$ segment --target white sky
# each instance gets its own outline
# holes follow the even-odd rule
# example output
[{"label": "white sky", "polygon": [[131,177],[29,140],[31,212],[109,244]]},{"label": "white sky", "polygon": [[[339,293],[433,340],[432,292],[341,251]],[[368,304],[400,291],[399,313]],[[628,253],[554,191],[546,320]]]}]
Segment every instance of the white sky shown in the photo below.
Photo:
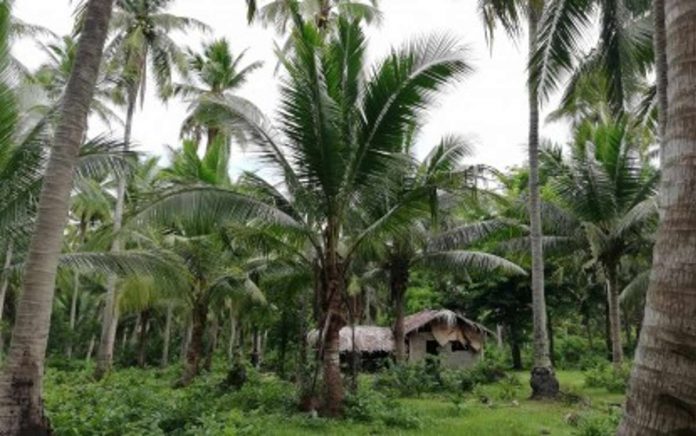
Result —
[{"label": "white sky", "polygon": [[[439,99],[438,107],[430,113],[427,125],[418,141],[419,154],[424,154],[446,133],[459,133],[471,138],[476,147],[476,155],[470,162],[490,164],[500,169],[525,162],[525,148],[527,132],[527,101],[525,82],[526,43],[524,37],[517,47],[501,33],[495,42],[492,55],[485,42],[483,29],[476,10],[477,0],[380,0],[385,19],[382,26],[369,32],[369,58],[377,59],[391,47],[416,36],[433,32],[450,32],[470,48],[470,62],[475,66],[475,72]],[[277,101],[277,81],[273,74],[275,59],[272,48],[275,36],[272,30],[246,24],[244,0],[177,0],[171,9],[172,13],[193,17],[205,22],[212,27],[214,33],[207,35],[180,35],[175,39],[196,49],[200,48],[201,41],[222,37],[228,38],[235,54],[248,47],[246,61],[265,60],[265,67],[256,73],[240,93],[254,102],[269,115],[274,115]],[[151,88],[144,107],[136,115],[133,136],[139,150],[163,156],[166,145],[178,146],[179,128],[185,116],[186,104],[172,100],[166,105],[157,100]],[[67,0],[16,0],[13,13],[23,20],[48,27],[59,35],[68,34],[72,25],[71,12],[76,2]],[[29,68],[35,68],[45,60],[34,42],[22,41],[15,46],[14,52]],[[542,125],[542,135],[556,141],[564,141],[567,135],[565,125]],[[233,166],[251,169],[254,164],[238,153],[233,156]],[[103,126],[92,125],[91,130],[99,134]]]}]

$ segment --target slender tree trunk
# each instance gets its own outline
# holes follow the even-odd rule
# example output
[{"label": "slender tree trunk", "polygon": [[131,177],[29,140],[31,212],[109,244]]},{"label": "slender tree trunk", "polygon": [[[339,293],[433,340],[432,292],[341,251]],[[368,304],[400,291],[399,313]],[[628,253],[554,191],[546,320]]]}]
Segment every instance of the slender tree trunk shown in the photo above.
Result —
[{"label": "slender tree trunk", "polygon": [[409,275],[409,267],[408,262],[401,259],[392,259],[390,266],[390,283],[391,291],[394,307],[394,333],[396,361],[399,363],[405,362],[407,357],[406,352],[404,318],[405,320],[405,296],[408,285]]},{"label": "slender tree trunk", "polygon": [[[74,340],[77,312],[77,305],[80,287],[80,277],[79,272],[74,272],[74,278],[73,291],[71,299],[70,316],[69,320],[70,334],[66,348],[66,355],[68,359],[72,357],[72,351]],[[83,216],[80,221],[79,226],[79,236],[78,240],[81,247],[84,244],[86,236],[87,225],[86,218]]]},{"label": "slender tree trunk", "polygon": [[343,267],[336,249],[338,245],[338,227],[335,222],[330,222],[326,232],[328,255],[324,262],[325,267],[323,293],[323,308],[326,326],[323,345],[323,359],[322,363],[324,390],[321,412],[326,416],[333,417],[341,416],[343,412],[344,392],[340,367],[340,329],[346,325],[344,301],[345,279]]},{"label": "slender tree trunk", "polygon": [[77,312],[77,303],[79,295],[80,281],[80,276],[78,272],[74,272],[74,276],[73,291],[71,299],[70,314],[69,322],[70,334],[66,348],[66,356],[69,360],[72,356],[72,352],[73,346]]},{"label": "slender tree trunk", "polygon": [[666,46],[665,13],[665,0],[653,0],[654,36],[655,69],[658,104],[658,130],[660,145],[660,157],[661,167],[664,160],[664,148],[666,137],[668,106],[668,97],[667,93],[668,83],[667,67]]},{"label": "slender tree trunk", "polygon": [[140,368],[144,368],[146,363],[147,342],[148,336],[148,330],[150,319],[150,310],[146,308],[141,314],[141,322],[139,334],[138,339],[138,346],[137,363]]},{"label": "slender tree trunk", "polygon": [[[102,327],[96,367],[94,376],[98,381],[110,372],[113,362],[113,355],[119,316],[117,280],[112,274],[108,279],[106,300],[102,320]],[[124,128],[124,150],[128,150],[130,145],[132,128],[137,96],[137,86],[131,84],[127,98],[127,107],[126,120]],[[113,218],[113,230],[116,234],[121,228],[125,204],[126,182],[125,178],[120,178],[118,182],[115,208]],[[122,247],[121,237],[116,236],[111,247],[112,252],[121,251]]]},{"label": "slender tree trunk", "polygon": [[[542,225],[540,201],[539,170],[539,104],[538,91],[535,85],[530,82],[529,87],[529,208],[530,222],[530,236],[532,267],[531,275],[532,291],[533,325],[533,367],[531,373],[532,398],[545,398],[557,396],[559,386],[550,358],[549,339],[547,328],[547,313],[544,286],[544,264],[542,244]],[[529,14],[529,55],[531,59],[536,43],[537,30],[540,13],[533,6]]]},{"label": "slender tree trunk", "polygon": [[55,287],[55,278],[68,214],[73,174],[83,136],[87,128],[87,118],[97,79],[103,50],[108,30],[113,0],[91,0],[87,5],[82,33],[78,43],[74,67],[67,84],[58,114],[58,121],[39,199],[36,221],[24,268],[23,290],[18,303],[8,360],[0,377],[0,435],[15,435],[24,434],[41,435],[49,433],[49,424],[44,414],[42,400],[42,379]]},{"label": "slender tree trunk", "polygon": [[92,335],[88,344],[88,346],[85,359],[87,361],[91,360],[95,345],[96,340],[95,335]]},{"label": "slender tree trunk", "polygon": [[252,366],[258,369],[260,361],[259,358],[259,346],[260,338],[258,330],[254,329],[252,333],[251,344],[251,357],[250,361]]},{"label": "slender tree trunk", "polygon": [[4,334],[5,334],[2,323],[7,290],[9,286],[9,277],[10,279],[9,269],[11,265],[13,257],[13,244],[11,240],[8,244],[4,261],[3,269],[0,273],[0,339],[0,358],[4,351]]},{"label": "slender tree trunk", "polygon": [[169,362],[169,352],[171,337],[171,333],[173,317],[173,304],[169,303],[167,306],[166,316],[165,327],[163,335],[163,346],[161,359],[160,363],[161,367],[167,367]]},{"label": "slender tree trunk", "polygon": [[605,273],[607,277],[607,294],[609,313],[609,317],[610,335],[612,347],[612,362],[615,368],[619,369],[623,361],[623,353],[621,333],[621,318],[620,311],[617,267],[614,265],[605,265]]},{"label": "slender tree trunk", "polygon": [[219,325],[217,317],[213,317],[211,321],[209,336],[209,342],[204,362],[203,367],[206,371],[210,371],[212,367],[212,363],[215,352],[217,347],[219,332]]},{"label": "slender tree trunk", "polygon": [[183,373],[177,384],[178,387],[188,386],[196,376],[200,373],[201,365],[201,360],[204,350],[204,336],[207,322],[208,306],[206,301],[199,300],[194,303],[192,310],[191,333],[191,338],[187,348],[185,365]]},{"label": "slender tree trunk", "polygon": [[233,308],[230,308],[229,318],[230,326],[228,346],[227,354],[230,361],[234,358],[235,350],[237,335],[237,322],[235,317]]},{"label": "slender tree trunk", "polygon": [[678,435],[696,434],[696,316],[696,272],[693,267],[696,256],[696,139],[696,32],[696,3],[692,0],[666,0],[667,58],[669,76],[668,93],[669,109],[660,200],[664,214],[658,232],[653,254],[653,265],[642,328],[629,387],[623,420],[618,435]]},{"label": "slender tree trunk", "polygon": [[191,340],[192,332],[192,324],[190,320],[184,328],[184,333],[182,338],[180,354],[180,360],[185,360]]}]

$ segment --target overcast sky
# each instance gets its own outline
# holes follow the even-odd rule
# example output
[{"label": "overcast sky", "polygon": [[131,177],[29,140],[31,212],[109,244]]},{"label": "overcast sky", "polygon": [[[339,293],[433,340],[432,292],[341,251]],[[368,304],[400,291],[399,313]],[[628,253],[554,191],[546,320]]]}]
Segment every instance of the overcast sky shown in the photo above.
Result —
[{"label": "overcast sky", "polygon": [[[507,40],[501,32],[491,52],[488,48],[476,9],[477,0],[380,0],[385,20],[380,27],[369,31],[369,57],[376,60],[393,46],[401,44],[411,37],[436,32],[447,32],[453,34],[469,47],[469,58],[476,71],[440,99],[438,105],[429,115],[427,124],[418,140],[418,150],[421,155],[434,145],[442,135],[450,133],[462,134],[470,138],[477,148],[472,162],[489,164],[501,168],[524,163],[527,128],[527,100],[525,88],[525,58],[526,44],[524,39],[517,45]],[[256,73],[240,93],[254,102],[269,115],[275,114],[277,99],[277,81],[273,74],[275,60],[272,48],[275,36],[272,30],[246,24],[244,0],[177,0],[171,9],[172,13],[196,18],[210,25],[214,32],[207,35],[193,34],[176,36],[177,40],[195,49],[200,48],[201,42],[220,37],[228,38],[235,53],[248,48],[246,60],[265,60],[265,67]],[[144,107],[136,116],[133,135],[140,151],[160,155],[165,154],[165,145],[178,146],[179,130],[187,106],[178,100],[164,104],[158,101],[151,88]],[[23,20],[48,27],[59,35],[68,34],[72,25],[71,13],[75,3],[68,0],[16,0],[13,12]],[[14,46],[15,55],[33,69],[44,61],[42,55],[31,41],[23,41]],[[542,135],[561,142],[566,136],[565,126],[542,125]],[[237,152],[233,167],[253,168],[253,164]],[[105,127],[92,123],[92,133],[100,133]]]}]

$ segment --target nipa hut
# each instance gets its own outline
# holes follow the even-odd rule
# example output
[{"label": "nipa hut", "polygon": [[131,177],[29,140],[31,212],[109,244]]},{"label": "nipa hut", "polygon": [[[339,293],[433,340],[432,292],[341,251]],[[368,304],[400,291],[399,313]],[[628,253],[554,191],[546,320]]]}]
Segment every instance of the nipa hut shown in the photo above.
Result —
[{"label": "nipa hut", "polygon": [[[467,368],[480,359],[483,354],[486,335],[493,334],[482,325],[450,310],[425,310],[405,317],[406,348],[409,362],[417,363],[425,360],[427,356],[437,356],[444,367],[451,368]],[[347,357],[354,349],[361,355],[362,366],[367,369],[377,367],[379,360],[393,356],[395,349],[395,342],[392,328],[360,325],[353,328],[346,326],[340,330],[340,350],[343,362],[347,362]],[[309,343],[315,344],[319,333],[315,330],[308,335]],[[353,344],[355,338],[355,348]]]}]

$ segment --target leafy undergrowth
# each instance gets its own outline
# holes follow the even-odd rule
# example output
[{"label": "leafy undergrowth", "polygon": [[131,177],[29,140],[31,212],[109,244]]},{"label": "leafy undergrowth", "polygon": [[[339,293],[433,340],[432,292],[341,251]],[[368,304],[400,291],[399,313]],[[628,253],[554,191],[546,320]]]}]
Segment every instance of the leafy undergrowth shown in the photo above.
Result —
[{"label": "leafy undergrowth", "polygon": [[609,393],[605,388],[586,388],[583,374],[579,372],[559,372],[559,378],[565,391],[570,392],[563,401],[539,403],[527,400],[529,393],[525,373],[513,373],[492,384],[477,384],[467,391],[454,392],[445,390],[405,398],[396,396],[388,390],[376,389],[374,377],[366,376],[361,379],[359,392],[347,399],[347,418],[343,420],[327,420],[295,412],[295,389],[292,385],[271,375],[251,372],[249,382],[237,392],[219,386],[225,375],[222,370],[201,376],[193,385],[183,389],[171,389],[178,373],[178,367],[165,370],[119,370],[102,382],[91,381],[89,370],[67,370],[48,369],[45,398],[49,417],[58,435],[292,435],[319,434],[346,435],[392,434],[444,435],[537,435],[541,434],[595,436],[612,434],[616,427],[622,394]]}]

